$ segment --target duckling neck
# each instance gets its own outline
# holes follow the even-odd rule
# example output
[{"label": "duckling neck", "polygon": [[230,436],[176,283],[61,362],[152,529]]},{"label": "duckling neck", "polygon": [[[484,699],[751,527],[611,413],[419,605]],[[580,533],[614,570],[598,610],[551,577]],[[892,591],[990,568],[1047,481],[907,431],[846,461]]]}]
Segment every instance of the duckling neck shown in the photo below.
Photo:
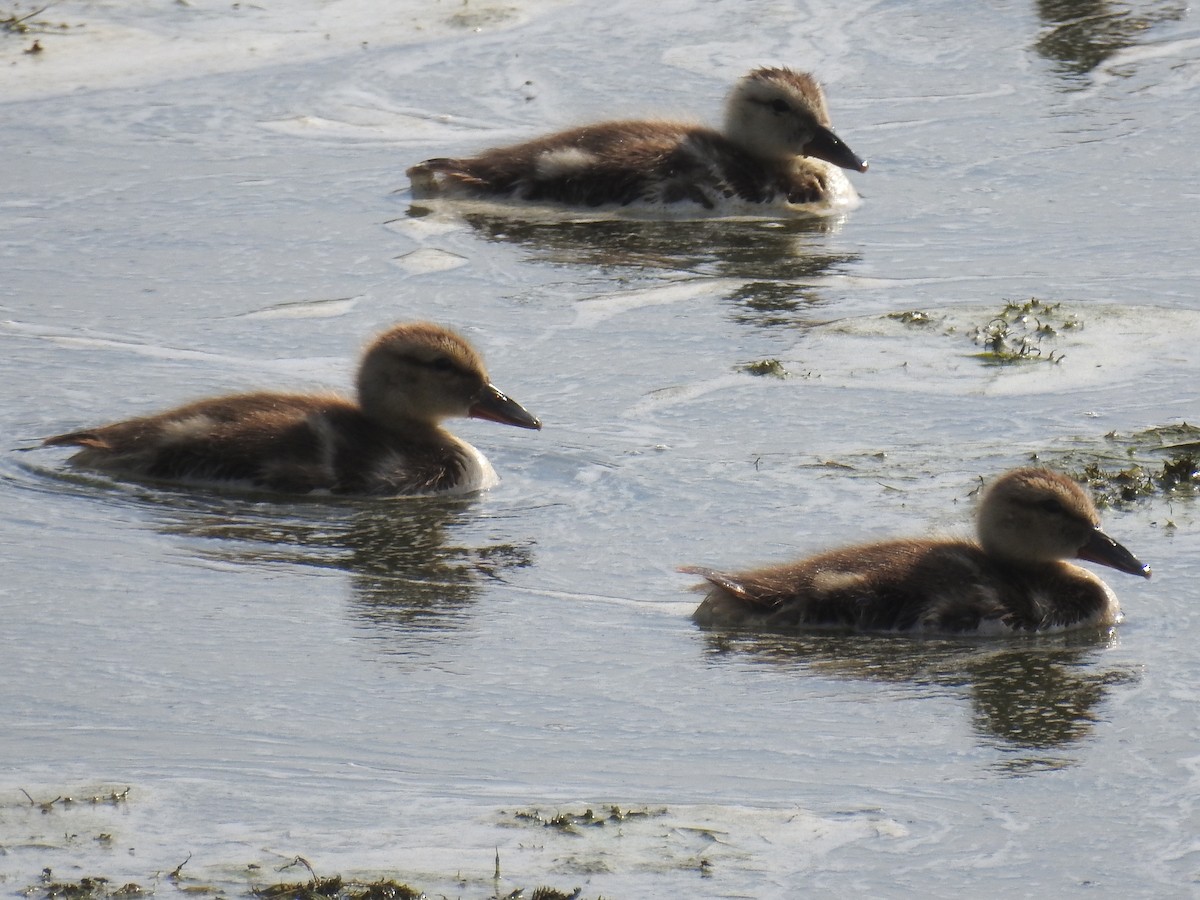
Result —
[{"label": "duckling neck", "polygon": [[1028,564],[1019,571],[1023,585],[1019,593],[1021,603],[1014,600],[1011,625],[1017,630],[1042,631],[1089,625],[1108,625],[1118,623],[1122,618],[1118,598],[1103,580],[1087,570],[1064,561]]},{"label": "duckling neck", "polygon": [[795,158],[795,154],[788,151],[768,150],[761,141],[756,141],[748,137],[732,117],[726,121],[721,136],[736,150],[763,163],[783,164]]},{"label": "duckling neck", "polygon": [[454,436],[450,436],[451,441],[455,444],[459,457],[464,463],[462,476],[456,490],[460,492],[490,489],[498,484],[500,479],[494,468],[484,454],[471,444]]},{"label": "duckling neck", "polygon": [[[396,468],[401,480],[409,479],[412,471],[426,472],[429,486],[440,493],[456,494],[489,489],[499,483],[499,478],[490,462],[476,447],[441,427],[437,422],[392,417],[383,422],[368,418],[388,452],[383,458],[398,461]],[[381,466],[380,480],[386,484],[391,476],[386,473],[390,465]]]},{"label": "duckling neck", "polygon": [[499,478],[494,468],[484,454],[470,443],[442,428],[437,423],[413,422],[410,427],[420,430],[419,434],[409,431],[403,432],[403,444],[412,450],[419,449],[419,454],[428,456],[431,464],[444,469],[449,475],[445,483],[439,487],[443,492],[458,493],[490,489],[499,483]]},{"label": "duckling neck", "polygon": [[391,436],[398,437],[413,444],[428,445],[446,444],[455,440],[452,434],[442,427],[439,421],[406,416],[372,414],[369,410],[363,409],[364,417],[375,426]]},{"label": "duckling neck", "polygon": [[977,541],[987,556],[1001,565],[1028,571],[1034,571],[1051,566],[1058,561],[1056,557],[1044,555],[1044,548],[1030,544],[1024,531],[1016,530],[1009,522],[996,522],[985,509],[981,514],[977,532]]}]

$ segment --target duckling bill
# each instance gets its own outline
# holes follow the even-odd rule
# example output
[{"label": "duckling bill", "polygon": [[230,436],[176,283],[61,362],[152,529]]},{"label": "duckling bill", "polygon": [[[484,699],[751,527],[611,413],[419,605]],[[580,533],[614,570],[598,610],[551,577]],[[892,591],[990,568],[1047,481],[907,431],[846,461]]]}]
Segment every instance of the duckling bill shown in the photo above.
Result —
[{"label": "duckling bill", "polygon": [[135,478],[189,482],[228,482],[292,493],[323,491],[341,494],[407,495],[444,492],[460,493],[493,487],[499,478],[482,452],[440,427],[443,419],[455,416],[478,418],[529,429],[540,429],[541,421],[492,385],[480,355],[462,336],[432,323],[399,324],[379,335],[365,350],[358,369],[356,400],[333,394],[252,393],[201,400],[163,413],[46,438],[42,445],[82,447],[70,460],[73,465]]},{"label": "duckling bill", "polygon": [[574,207],[647,205],[671,207],[690,203],[705,210],[735,211],[740,207],[785,209],[808,204],[856,201],[857,195],[840,169],[865,172],[868,167],[832,130],[822,87],[810,74],[781,67],[753,69],[736,84],[728,99],[723,130],[669,121],[614,121],[574,128],[517,145],[489,150],[472,158],[433,158],[408,169],[414,197],[506,198]]},{"label": "duckling bill", "polygon": [[1066,560],[1085,560],[1149,579],[1152,570],[1102,530],[1096,508],[1081,487],[1068,477],[1046,469],[1024,468],[1005,473],[988,488],[980,502],[977,521],[978,541],[918,539],[899,540],[845,547],[795,563],[729,574],[699,566],[680,570],[705,577],[710,591],[692,616],[698,624],[781,630],[833,628],[861,631],[998,634],[1043,632],[1120,622],[1121,614],[1117,597],[1098,576]]}]

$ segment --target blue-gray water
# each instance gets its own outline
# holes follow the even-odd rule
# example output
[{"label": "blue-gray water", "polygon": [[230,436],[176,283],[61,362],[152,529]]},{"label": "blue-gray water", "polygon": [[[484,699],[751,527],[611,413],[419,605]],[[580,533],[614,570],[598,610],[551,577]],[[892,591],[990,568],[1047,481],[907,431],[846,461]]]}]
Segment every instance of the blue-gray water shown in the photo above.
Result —
[{"label": "blue-gray water", "polygon": [[[307,876],[275,868],[301,854],[322,874],[397,876],[437,895],[479,897],[544,883],[594,896],[998,895],[1187,896],[1200,885],[1200,638],[1196,502],[1162,495],[1104,510],[1107,530],[1155,567],[1151,583],[1108,572],[1128,619],[1113,635],[992,643],[835,638],[729,639],[696,630],[682,564],[749,566],[877,535],[967,532],[978,479],[1030,459],[1121,467],[1130,435],[1198,418],[1200,26],[1184,3],[689,4],[400,5],[347,0],[284,12],[246,5],[59,4],[41,18],[70,28],[0,37],[3,185],[0,191],[0,429],[10,449],[0,461],[0,887],[17,893],[49,866],[63,880],[94,874],[166,889],[171,870],[222,890]],[[219,392],[262,387],[347,387],[356,352],[375,329],[419,317],[461,328],[485,353],[494,381],[545,421],[541,434],[470,421],[455,428],[489,455],[504,480],[494,492],[463,502],[286,502],[158,490],[68,473],[59,452],[16,452],[42,436]],[[643,114],[715,118],[730,82],[760,62],[809,68],[825,81],[836,129],[872,168],[854,178],[865,203],[841,219],[812,222],[579,222],[413,208],[405,166],[599,118]],[[1061,362],[985,366],[976,337],[1010,301],[1046,303],[1024,329]],[[614,805],[655,815],[565,835],[513,815]],[[27,801],[125,790],[126,803],[35,808]],[[752,376],[743,366],[775,359],[790,377]]]}]

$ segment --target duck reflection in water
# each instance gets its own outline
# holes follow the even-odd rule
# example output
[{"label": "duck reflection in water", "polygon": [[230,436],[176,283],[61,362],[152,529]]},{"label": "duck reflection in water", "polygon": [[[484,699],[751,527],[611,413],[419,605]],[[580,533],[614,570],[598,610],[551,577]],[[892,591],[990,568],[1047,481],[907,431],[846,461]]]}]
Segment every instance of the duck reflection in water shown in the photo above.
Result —
[{"label": "duck reflection in water", "polygon": [[468,622],[476,600],[489,582],[502,579],[506,572],[532,565],[533,547],[531,540],[490,540],[482,535],[475,498],[446,496],[414,498],[400,503],[386,499],[350,498],[320,502],[246,502],[227,497],[155,493],[155,515],[163,532],[190,540],[188,552],[200,558],[254,568],[286,566],[347,572],[351,588],[349,614],[369,635],[387,639],[381,646],[401,653],[420,634],[451,632]]},{"label": "duck reflection in water", "polygon": [[[557,266],[599,267],[615,272],[624,283],[632,277],[656,276],[656,270],[669,274],[671,285],[690,275],[712,285],[714,294],[728,300],[734,322],[753,326],[794,325],[812,321],[814,308],[834,302],[838,296],[824,289],[826,279],[849,272],[861,256],[853,251],[831,250],[826,238],[842,227],[840,219],[811,217],[780,220],[692,220],[667,222],[650,219],[607,218],[576,221],[537,216],[517,216],[475,209],[452,212],[452,220],[466,224],[485,240],[517,245],[537,262]],[[444,217],[442,210],[415,204],[408,211],[409,218]]]},{"label": "duck reflection in water", "polygon": [[[1187,17],[1189,4],[1181,2],[1155,2],[1143,4],[1114,3],[1109,0],[1039,0],[1034,7],[1044,26],[1033,46],[1040,55],[1057,63],[1056,69],[1068,79],[1068,86],[1078,89],[1091,83],[1084,77],[1124,51],[1153,39],[1149,37],[1153,28],[1165,22],[1180,21]],[[1112,67],[1113,74],[1120,76],[1135,70],[1136,66]]]},{"label": "duck reflection in water", "polygon": [[825,627],[865,631],[992,634],[1031,633],[1116,624],[1122,619],[1117,597],[1100,578],[1066,560],[1083,559],[1149,579],[1151,569],[1102,531],[1095,506],[1077,483],[1060,473],[1033,467],[1014,470],[998,478],[984,493],[978,509],[978,542],[922,539],[901,540],[847,547],[795,563],[734,574],[693,566],[682,570],[705,577],[711,589],[693,615],[698,624],[784,630]]},{"label": "duck reflection in water", "polygon": [[1111,627],[981,643],[976,639],[936,637],[915,640],[899,635],[830,634],[758,635],[741,632],[706,632],[705,641],[714,665],[744,660],[819,679],[870,682],[902,688],[902,695],[888,694],[888,701],[953,696],[961,692],[971,705],[971,726],[983,744],[1006,752],[994,765],[1004,773],[1017,775],[1034,770],[1060,767],[1074,762],[1062,752],[1087,737],[1100,717],[1098,710],[1112,690],[1139,679],[1136,667],[1100,668],[1104,650],[1116,640]]}]

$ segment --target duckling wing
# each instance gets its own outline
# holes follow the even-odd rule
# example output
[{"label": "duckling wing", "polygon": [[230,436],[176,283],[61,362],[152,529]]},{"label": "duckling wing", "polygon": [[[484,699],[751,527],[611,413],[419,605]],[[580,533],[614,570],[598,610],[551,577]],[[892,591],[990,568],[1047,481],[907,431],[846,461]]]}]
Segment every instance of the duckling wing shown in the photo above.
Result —
[{"label": "duckling wing", "polygon": [[53,436],[43,439],[41,443],[42,447],[63,446],[73,446],[103,451],[114,449],[114,441],[110,430],[117,426],[110,426],[106,428],[76,431]]},{"label": "duckling wing", "polygon": [[410,167],[406,173],[409,178],[414,199],[425,199],[443,196],[478,196],[502,192],[502,188],[493,184],[481,174],[475,174],[472,170],[472,159],[434,158]]},{"label": "duckling wing", "polygon": [[517,145],[490,150],[471,158],[438,158],[425,161],[407,170],[415,196],[508,197],[533,202],[546,202],[578,207],[623,206],[638,202],[673,202],[689,199],[711,208],[713,188],[710,167],[685,146],[688,136],[703,130],[693,126],[657,121],[618,121],[595,124],[553,134]]},{"label": "duckling wing", "polygon": [[221,481],[242,482],[280,490],[305,491],[332,486],[332,476],[329,464],[329,429],[321,426],[331,412],[352,407],[347,401],[334,397],[261,393],[204,400],[156,415],[50,437],[44,446],[77,446],[82,448],[71,460],[72,464],[128,476],[175,481]]},{"label": "duckling wing", "polygon": [[[753,578],[738,574],[721,572],[710,568],[695,566],[685,566],[678,569],[681,573],[698,575],[703,578],[713,587],[719,588],[738,600],[763,609],[775,609],[782,601],[787,592],[756,582]],[[703,589],[703,584],[697,587]]]}]

